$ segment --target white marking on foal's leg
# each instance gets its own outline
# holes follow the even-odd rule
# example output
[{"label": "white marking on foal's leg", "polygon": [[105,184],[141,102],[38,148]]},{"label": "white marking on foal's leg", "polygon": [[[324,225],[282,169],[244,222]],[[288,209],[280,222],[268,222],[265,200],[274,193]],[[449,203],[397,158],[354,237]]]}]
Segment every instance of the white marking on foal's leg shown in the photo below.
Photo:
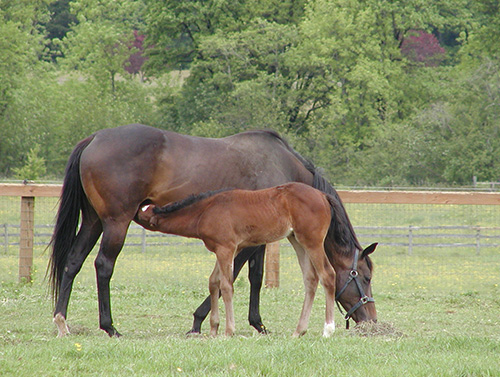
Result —
[{"label": "white marking on foal's leg", "polygon": [[333,335],[335,331],[335,324],[334,322],[332,323],[328,323],[330,324],[325,323],[324,327],[323,336],[325,337],[329,337]]},{"label": "white marking on foal's leg", "polygon": [[63,337],[69,334],[70,334],[70,332],[65,319],[63,315],[61,313],[57,313],[53,319],[53,321],[56,325],[58,330],[58,333],[57,337]]}]

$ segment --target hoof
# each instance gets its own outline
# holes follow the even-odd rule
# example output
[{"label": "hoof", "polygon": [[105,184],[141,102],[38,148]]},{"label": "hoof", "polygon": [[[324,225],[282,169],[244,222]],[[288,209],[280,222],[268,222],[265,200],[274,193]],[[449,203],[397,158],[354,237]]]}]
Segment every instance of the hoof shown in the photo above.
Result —
[{"label": "hoof", "polygon": [[270,332],[262,323],[258,329],[257,329],[260,334],[266,335],[270,334]]},{"label": "hoof", "polygon": [[57,337],[59,338],[67,335],[70,334],[69,328],[68,328],[65,317],[60,313],[58,313],[54,316],[53,321],[57,327],[58,333]]},{"label": "hoof", "polygon": [[325,324],[323,333],[323,337],[327,337],[326,338],[330,337],[334,334],[335,330],[335,324],[333,323],[329,323],[331,324]]},{"label": "hoof", "polygon": [[192,336],[201,335],[201,331],[199,330],[197,330],[193,328],[187,332],[186,335],[188,336]]},{"label": "hoof", "polygon": [[297,338],[301,337],[306,334],[307,330],[303,330],[299,332],[299,331],[296,330],[292,335],[292,337]]}]

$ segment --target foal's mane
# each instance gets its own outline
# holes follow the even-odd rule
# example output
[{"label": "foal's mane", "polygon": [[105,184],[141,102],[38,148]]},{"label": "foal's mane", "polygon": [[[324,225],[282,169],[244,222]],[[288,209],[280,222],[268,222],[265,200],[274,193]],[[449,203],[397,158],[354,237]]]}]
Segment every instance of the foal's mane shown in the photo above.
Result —
[{"label": "foal's mane", "polygon": [[302,156],[289,145],[287,141],[274,131],[269,130],[265,130],[265,132],[279,140],[304,166],[313,176],[313,187],[321,191],[329,196],[329,201],[332,206],[332,218],[325,243],[327,254],[330,254],[332,250],[331,244],[336,245],[335,250],[342,253],[349,255],[356,249],[363,250],[356,236],[352,225],[346,211],[338,194],[334,187],[324,178],[318,168],[316,168],[312,162]]},{"label": "foal's mane", "polygon": [[222,192],[232,190],[231,188],[218,189],[220,190],[209,191],[198,194],[192,194],[187,197],[186,198],[176,202],[168,204],[162,207],[154,207],[152,211],[156,214],[166,214],[174,212],[192,205],[203,200]]}]

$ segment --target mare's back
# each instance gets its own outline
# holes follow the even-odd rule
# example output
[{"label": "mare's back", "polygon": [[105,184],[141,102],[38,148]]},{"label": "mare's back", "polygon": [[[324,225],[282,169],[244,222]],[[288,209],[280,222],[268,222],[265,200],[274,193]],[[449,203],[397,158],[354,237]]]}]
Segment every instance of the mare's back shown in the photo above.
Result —
[{"label": "mare's back", "polygon": [[250,131],[220,139],[204,138],[179,134],[137,124],[125,126],[99,131],[82,155],[81,163],[82,181],[87,193],[99,193],[92,196],[104,202],[121,202],[135,214],[136,209],[143,201],[148,200],[161,205],[182,199],[189,195],[211,190],[226,188],[261,189],[292,181],[300,181],[312,185],[312,175],[297,156],[274,133],[262,131]]}]

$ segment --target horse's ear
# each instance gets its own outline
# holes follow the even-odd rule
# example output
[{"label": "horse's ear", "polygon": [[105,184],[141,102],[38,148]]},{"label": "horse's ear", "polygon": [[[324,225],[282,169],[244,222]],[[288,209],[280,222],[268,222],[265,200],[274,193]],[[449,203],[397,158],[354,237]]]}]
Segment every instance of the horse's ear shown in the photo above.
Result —
[{"label": "horse's ear", "polygon": [[374,243],[364,249],[362,253],[362,258],[364,258],[374,252],[378,244],[379,243]]}]

